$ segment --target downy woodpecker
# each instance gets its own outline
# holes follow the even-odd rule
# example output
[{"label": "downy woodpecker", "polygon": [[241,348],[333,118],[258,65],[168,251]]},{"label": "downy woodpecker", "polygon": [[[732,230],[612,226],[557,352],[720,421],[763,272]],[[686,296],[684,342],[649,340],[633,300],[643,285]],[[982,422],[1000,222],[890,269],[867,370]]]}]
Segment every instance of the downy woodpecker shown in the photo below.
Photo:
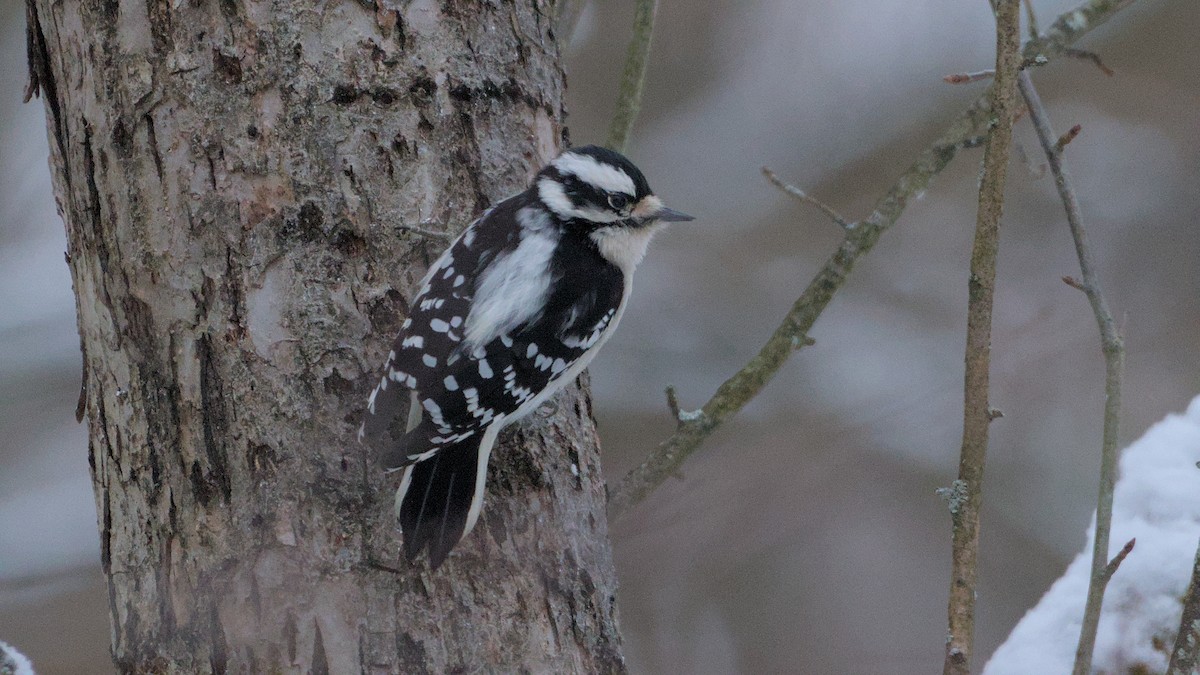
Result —
[{"label": "downy woodpecker", "polygon": [[615,329],[627,304],[633,273],[654,234],[668,221],[692,221],[692,217],[668,208],[652,193],[643,174],[626,157],[605,148],[588,146],[567,150],[539,172],[526,190],[491,207],[460,234],[427,273],[385,364],[382,377],[370,397],[359,435],[383,446],[383,466],[404,472],[395,502],[407,557],[412,561],[425,548],[435,570],[459,540],[472,530],[481,512],[488,459],[501,429],[525,416],[580,374]]}]

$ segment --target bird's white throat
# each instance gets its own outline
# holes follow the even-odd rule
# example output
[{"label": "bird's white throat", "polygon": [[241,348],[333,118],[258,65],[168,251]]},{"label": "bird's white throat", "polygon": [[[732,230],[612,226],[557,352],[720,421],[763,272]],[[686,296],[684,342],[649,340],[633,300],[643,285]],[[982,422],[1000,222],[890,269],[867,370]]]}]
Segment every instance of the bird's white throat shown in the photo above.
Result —
[{"label": "bird's white throat", "polygon": [[626,277],[630,275],[643,258],[654,235],[666,225],[662,223],[655,223],[641,227],[630,227],[614,226],[598,228],[589,235],[597,245],[602,256],[622,270]]}]

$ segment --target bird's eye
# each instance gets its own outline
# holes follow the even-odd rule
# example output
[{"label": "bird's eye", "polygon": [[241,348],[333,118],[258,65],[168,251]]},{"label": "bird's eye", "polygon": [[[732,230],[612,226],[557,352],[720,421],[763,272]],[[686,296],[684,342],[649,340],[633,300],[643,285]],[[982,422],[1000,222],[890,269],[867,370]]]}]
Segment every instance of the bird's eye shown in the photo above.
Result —
[{"label": "bird's eye", "polygon": [[619,194],[608,195],[608,205],[615,210],[620,211],[624,210],[628,204],[628,199],[625,195]]}]

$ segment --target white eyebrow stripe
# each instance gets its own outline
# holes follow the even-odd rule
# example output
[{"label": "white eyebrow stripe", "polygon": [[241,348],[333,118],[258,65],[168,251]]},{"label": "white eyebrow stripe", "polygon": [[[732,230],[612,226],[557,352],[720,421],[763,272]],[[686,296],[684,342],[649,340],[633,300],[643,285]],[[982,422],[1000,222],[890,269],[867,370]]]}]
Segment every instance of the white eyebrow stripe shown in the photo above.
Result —
[{"label": "white eyebrow stripe", "polygon": [[551,178],[542,178],[538,183],[539,196],[544,205],[556,214],[564,218],[580,218],[594,222],[605,223],[615,222],[622,219],[620,214],[591,207],[583,208],[576,208],[565,193],[561,184]]},{"label": "white eyebrow stripe", "polygon": [[562,173],[574,175],[581,180],[605,191],[622,193],[632,196],[636,196],[636,189],[632,178],[621,169],[600,162],[590,156],[567,152],[552,161],[552,165]]}]

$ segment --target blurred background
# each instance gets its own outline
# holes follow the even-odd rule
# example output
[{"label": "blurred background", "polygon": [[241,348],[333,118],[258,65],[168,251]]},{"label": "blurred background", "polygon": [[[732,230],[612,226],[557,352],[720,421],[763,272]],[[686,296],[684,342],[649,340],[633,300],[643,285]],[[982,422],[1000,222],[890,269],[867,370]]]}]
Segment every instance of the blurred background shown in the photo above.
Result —
[{"label": "blurred background", "polygon": [[[626,654],[634,673],[928,673],[942,663],[950,534],[948,511],[933,490],[952,481],[957,470],[967,275],[981,150],[964,152],[864,260],[811,333],[817,344],[798,353],[756,401],[711,439],[674,480],[613,526]],[[758,171],[765,164],[853,219],[863,216],[923,147],[987,84],[945,85],[942,75],[988,68],[993,60],[993,23],[986,3],[951,0],[836,2],[812,0],[661,0],[644,106],[629,153],[668,203],[699,217],[660,236],[642,269],[623,326],[591,368],[607,472],[615,481],[672,431],[661,390],[674,383],[685,408],[696,408],[758,349],[841,238],[837,226],[768,186]],[[109,673],[107,611],[83,427],[73,421],[81,366],[64,234],[50,187],[43,105],[20,103],[26,76],[23,2],[0,0],[0,638],[26,651],[42,673]],[[1178,0],[1140,0],[1078,45],[1098,52],[1117,75],[1107,78],[1089,62],[1061,59],[1033,73],[1059,131],[1079,122],[1084,130],[1066,152],[1111,304],[1125,323],[1128,356],[1122,440],[1127,443],[1200,392],[1200,51],[1195,49],[1200,4]],[[1081,547],[1095,501],[1104,375],[1096,328],[1085,298],[1059,281],[1078,267],[1052,179],[1037,170],[1040,149],[1026,119],[1015,133],[1032,166],[1013,158],[1003,228],[994,337],[993,402],[1006,416],[993,425],[985,494],[977,648],[981,664]],[[570,128],[575,144],[604,141],[632,20],[633,0],[589,1],[568,50]],[[1075,2],[1034,0],[1043,27]]]}]

